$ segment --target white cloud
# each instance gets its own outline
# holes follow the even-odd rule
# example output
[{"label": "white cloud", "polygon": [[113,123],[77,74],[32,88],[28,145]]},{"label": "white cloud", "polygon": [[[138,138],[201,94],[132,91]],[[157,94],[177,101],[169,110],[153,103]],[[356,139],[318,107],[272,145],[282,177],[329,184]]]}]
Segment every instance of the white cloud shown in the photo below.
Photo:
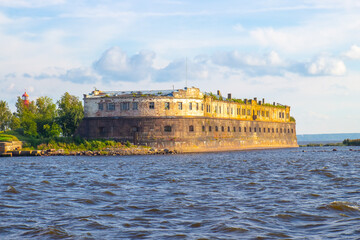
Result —
[{"label": "white cloud", "polygon": [[153,70],[152,64],[155,57],[155,53],[148,51],[142,51],[130,57],[125,53],[118,47],[112,47],[103,53],[100,59],[93,64],[93,66],[97,73],[103,76],[105,80],[114,81],[139,81],[148,78],[151,74]]},{"label": "white cloud", "polygon": [[346,67],[343,61],[342,60],[329,57],[327,57],[321,56],[323,57],[319,57],[314,61],[313,62],[308,64],[307,69],[308,73],[312,75],[329,75],[340,76],[345,74],[346,72]]},{"label": "white cloud", "polygon": [[349,51],[345,52],[344,55],[349,58],[352,59],[360,59],[360,47],[356,45],[352,45]]}]

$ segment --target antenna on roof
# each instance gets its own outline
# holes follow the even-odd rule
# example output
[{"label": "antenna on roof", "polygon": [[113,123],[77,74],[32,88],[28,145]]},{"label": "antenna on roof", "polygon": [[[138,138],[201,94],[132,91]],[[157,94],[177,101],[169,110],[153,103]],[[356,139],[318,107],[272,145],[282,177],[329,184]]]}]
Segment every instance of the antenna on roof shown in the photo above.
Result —
[{"label": "antenna on roof", "polygon": [[186,89],[187,87],[187,73],[188,75],[187,70],[187,56],[186,59]]}]

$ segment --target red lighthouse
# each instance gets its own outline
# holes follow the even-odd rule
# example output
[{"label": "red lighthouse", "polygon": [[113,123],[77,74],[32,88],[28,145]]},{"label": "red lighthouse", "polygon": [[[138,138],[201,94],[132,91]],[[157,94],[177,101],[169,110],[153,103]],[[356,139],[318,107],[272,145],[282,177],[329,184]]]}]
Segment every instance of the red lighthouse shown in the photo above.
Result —
[{"label": "red lighthouse", "polygon": [[25,92],[22,96],[22,99],[25,106],[28,107],[29,105],[29,96],[26,92],[25,90]]}]

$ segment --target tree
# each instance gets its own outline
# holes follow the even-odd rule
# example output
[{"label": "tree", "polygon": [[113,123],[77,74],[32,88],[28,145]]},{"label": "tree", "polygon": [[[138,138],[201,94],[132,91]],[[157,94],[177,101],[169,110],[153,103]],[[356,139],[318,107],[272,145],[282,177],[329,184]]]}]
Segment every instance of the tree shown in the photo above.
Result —
[{"label": "tree", "polygon": [[66,92],[57,103],[58,105],[58,123],[62,130],[64,136],[72,136],[79,125],[84,115],[84,111],[82,103],[76,96],[71,95],[67,92]]},{"label": "tree", "polygon": [[23,101],[19,96],[16,103],[16,106],[17,110],[14,114],[15,117],[19,119],[19,122],[15,119],[13,119],[13,123],[20,122],[20,127],[23,128],[24,134],[30,136],[36,136],[38,135],[37,131],[36,116],[36,106],[33,100],[29,104],[29,106],[25,106]]},{"label": "tree", "polygon": [[60,131],[52,131],[52,129],[58,129],[59,127],[55,122],[56,116],[57,118],[57,113],[56,104],[53,103],[52,99],[46,96],[44,97],[39,97],[36,101],[36,117],[35,121],[37,126],[37,131],[40,136],[45,137],[55,137],[60,135]]},{"label": "tree", "polygon": [[11,122],[12,114],[10,110],[6,101],[4,101],[0,100],[0,130],[3,131],[7,130],[9,127]]}]

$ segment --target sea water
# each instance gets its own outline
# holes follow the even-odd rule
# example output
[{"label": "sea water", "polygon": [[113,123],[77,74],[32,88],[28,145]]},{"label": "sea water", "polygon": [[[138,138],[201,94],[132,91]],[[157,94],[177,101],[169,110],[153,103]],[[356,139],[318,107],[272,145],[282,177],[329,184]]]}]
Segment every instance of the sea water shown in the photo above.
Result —
[{"label": "sea water", "polygon": [[174,155],[140,156],[88,157],[78,156],[0,158],[0,239],[328,239],[355,239],[360,237],[360,147],[334,147],[309,148]]}]

